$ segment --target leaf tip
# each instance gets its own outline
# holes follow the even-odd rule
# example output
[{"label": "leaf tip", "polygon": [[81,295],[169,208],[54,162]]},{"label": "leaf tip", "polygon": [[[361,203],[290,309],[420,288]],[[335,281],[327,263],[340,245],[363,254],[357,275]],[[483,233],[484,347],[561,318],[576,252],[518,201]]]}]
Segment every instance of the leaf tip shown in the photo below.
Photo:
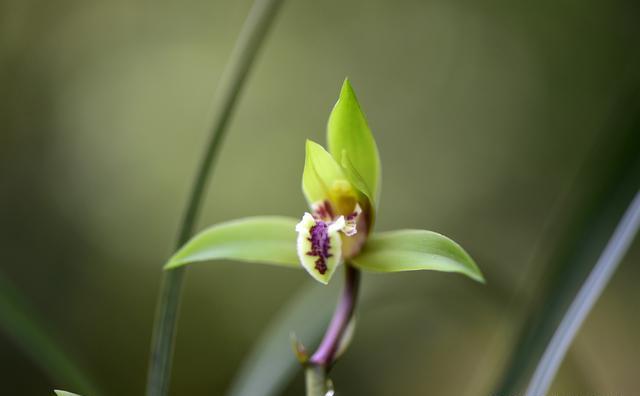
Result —
[{"label": "leaf tip", "polygon": [[478,269],[477,271],[473,273],[472,279],[482,284],[482,285],[486,285],[486,280],[483,275]]},{"label": "leaf tip", "polygon": [[310,153],[311,151],[320,149],[324,150],[324,148],[318,143],[310,139],[306,139],[305,144],[305,148],[307,153]]},{"label": "leaf tip", "polygon": [[466,272],[467,276],[473,280],[484,285],[486,285],[486,280],[484,276],[478,266],[472,258],[465,252],[467,254],[468,260],[469,271]]},{"label": "leaf tip", "polygon": [[348,77],[345,77],[345,78],[342,85],[340,95],[340,99],[347,98],[347,97],[354,98],[355,98],[355,94],[352,86],[350,81]]},{"label": "leaf tip", "polygon": [[465,262],[467,267],[463,274],[475,281],[484,285],[486,284],[486,280],[479,267],[473,258],[458,244],[454,241],[452,241],[464,254],[466,258]]},{"label": "leaf tip", "polygon": [[172,258],[167,261],[167,262],[163,267],[163,271],[167,271],[172,270],[184,264],[185,263],[178,261],[180,260],[175,260],[172,256]]},{"label": "leaf tip", "polygon": [[[465,253],[467,256],[469,262],[470,270],[468,274],[469,277],[474,280],[484,285],[486,284],[486,280],[479,267],[473,258],[466,252]],[[460,249],[462,249],[461,246]]]},{"label": "leaf tip", "polygon": [[53,390],[53,391],[56,396],[79,396],[77,394],[62,390],[56,389]]}]

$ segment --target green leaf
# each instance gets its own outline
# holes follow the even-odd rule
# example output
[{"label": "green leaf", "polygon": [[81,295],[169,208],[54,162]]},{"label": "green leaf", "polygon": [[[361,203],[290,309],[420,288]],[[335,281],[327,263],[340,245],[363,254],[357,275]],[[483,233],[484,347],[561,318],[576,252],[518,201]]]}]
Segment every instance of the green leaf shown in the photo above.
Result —
[{"label": "green leaf", "polygon": [[552,383],[568,350],[587,316],[596,303],[627,253],[640,227],[640,191],[638,191],[620,221],[589,275],[565,313],[558,327],[555,331],[540,360],[527,388],[525,395],[529,396],[547,394]]},{"label": "green leaf", "polygon": [[347,152],[353,167],[361,177],[372,195],[371,199],[376,201],[379,194],[380,168],[380,163],[378,151],[375,141],[349,81],[345,79],[341,91],[340,96],[330,115],[328,123],[328,144],[330,152],[337,161],[343,161],[343,152]]},{"label": "green leaf", "polygon": [[252,396],[256,395],[267,396],[281,395],[292,378],[300,369],[300,364],[290,347],[290,333],[294,330],[297,337],[308,345],[315,347],[319,342],[335,307],[334,303],[318,304],[319,301],[334,301],[339,292],[340,282],[333,282],[325,287],[309,283],[287,301],[273,319],[247,355],[231,383],[227,396]]},{"label": "green leaf", "polygon": [[218,224],[206,229],[195,236],[173,255],[164,268],[171,269],[195,262],[219,259],[229,259],[248,262],[272,264],[300,268],[296,250],[296,236],[295,227],[298,221],[292,218],[273,216],[266,216],[262,217],[251,217]]},{"label": "green leaf", "polygon": [[63,347],[64,341],[53,335],[58,333],[50,320],[45,320],[20,290],[0,271],[0,332],[7,341],[16,348],[36,366],[40,368],[51,380],[65,383],[87,394],[96,395],[103,394],[84,367],[78,363],[73,355]]},{"label": "green leaf", "polygon": [[385,233],[373,234],[360,255],[352,259],[353,264],[362,269],[377,272],[393,272],[419,270],[431,270],[462,273],[479,282],[484,282],[484,278],[473,260],[457,243],[442,235],[434,232],[422,230],[400,230]]},{"label": "green leaf", "polygon": [[[251,348],[236,372],[226,396],[270,396],[281,395],[296,375],[300,376],[301,365],[291,350],[290,332],[295,331],[296,336],[312,350],[319,344],[332,315],[342,282],[332,282],[327,286],[320,286],[314,283],[305,284],[301,290],[293,296],[287,302],[271,320],[269,325]],[[357,310],[362,314],[384,308],[385,305],[420,298],[423,294],[417,295],[414,288],[393,289],[393,298],[388,298],[390,284],[378,277],[372,277],[363,283]],[[449,316],[454,312],[446,301],[424,300],[424,320],[431,322],[430,326],[437,327],[440,322],[452,320]]]},{"label": "green leaf", "polygon": [[74,393],[69,392],[61,390],[54,390],[54,393],[58,396],[81,396]]},{"label": "green leaf", "polygon": [[329,198],[330,191],[336,181],[347,180],[341,168],[331,155],[320,145],[310,140],[306,140],[306,154],[302,186],[307,200],[310,205],[316,202],[325,200]]},{"label": "green leaf", "polygon": [[613,109],[608,122],[590,144],[591,150],[581,162],[579,171],[575,178],[567,183],[572,187],[565,195],[549,212],[556,214],[548,229],[555,230],[536,243],[540,246],[532,264],[537,266],[538,282],[530,287],[537,297],[519,310],[525,314],[515,319],[522,320],[515,344],[508,348],[510,354],[500,381],[491,393],[499,395],[525,394],[524,390],[553,335],[574,298],[603,251],[625,209],[638,190],[640,175],[640,98],[636,93],[621,99]]}]

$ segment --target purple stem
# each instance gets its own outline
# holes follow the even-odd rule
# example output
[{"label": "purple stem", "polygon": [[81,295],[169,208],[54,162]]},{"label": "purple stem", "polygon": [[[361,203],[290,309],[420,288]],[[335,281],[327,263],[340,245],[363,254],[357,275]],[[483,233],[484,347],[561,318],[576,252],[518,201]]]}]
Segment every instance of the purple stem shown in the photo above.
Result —
[{"label": "purple stem", "polygon": [[312,364],[326,367],[332,364],[334,357],[346,328],[354,312],[359,288],[360,272],[355,268],[347,263],[345,263],[345,286],[331,321],[323,339],[320,345],[309,361]]}]

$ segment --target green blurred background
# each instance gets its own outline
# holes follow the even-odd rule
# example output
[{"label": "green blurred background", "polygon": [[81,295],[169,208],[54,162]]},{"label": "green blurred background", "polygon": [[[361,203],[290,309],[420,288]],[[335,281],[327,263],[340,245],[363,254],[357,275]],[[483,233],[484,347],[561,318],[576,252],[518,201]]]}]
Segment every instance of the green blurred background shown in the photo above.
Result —
[{"label": "green blurred background", "polygon": [[[384,178],[377,229],[428,228],[453,237],[473,255],[489,282],[484,287],[460,276],[431,272],[363,276],[365,286],[377,295],[361,308],[353,346],[334,369],[333,380],[343,395],[478,395],[491,393],[503,372],[527,316],[540,302],[552,250],[574,221],[575,208],[587,202],[600,179],[587,170],[607,166],[617,158],[615,149],[600,153],[601,142],[614,146],[618,141],[617,127],[640,115],[629,102],[640,85],[640,7],[637,1],[363,1],[292,1],[285,3],[242,94],[212,180],[198,228],[241,216],[267,214],[298,216],[306,209],[300,186],[306,137],[324,143],[324,127],[344,76],[350,76],[380,148]],[[143,393],[153,316],[163,261],[170,255],[183,206],[206,139],[213,94],[251,1],[0,0],[0,241],[2,274],[23,293],[48,330],[110,396]],[[172,391],[176,395],[223,394],[253,344],[275,314],[302,287],[317,287],[304,272],[226,262],[196,265],[189,270],[177,340]],[[640,387],[637,367],[640,354],[639,274],[640,243],[636,243],[577,337],[552,389],[557,395],[633,395]],[[45,395],[54,387],[70,389],[0,331],[0,384],[3,394]],[[302,394],[302,376],[298,374],[285,394]],[[335,304],[333,294],[318,304]]]}]

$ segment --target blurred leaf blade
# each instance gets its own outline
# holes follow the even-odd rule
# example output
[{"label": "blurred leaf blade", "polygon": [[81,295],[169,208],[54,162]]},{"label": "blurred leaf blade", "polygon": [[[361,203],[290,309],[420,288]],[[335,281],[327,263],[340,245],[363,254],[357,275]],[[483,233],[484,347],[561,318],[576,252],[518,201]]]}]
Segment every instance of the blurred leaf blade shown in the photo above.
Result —
[{"label": "blurred leaf blade", "polygon": [[295,268],[300,268],[295,241],[296,235],[295,231],[296,219],[277,216],[257,216],[221,223],[208,228],[197,234],[171,257],[164,269],[176,268],[195,262],[222,259],[228,259],[246,262],[261,263],[280,265]]},{"label": "blurred leaf blade", "polygon": [[[496,387],[495,394],[514,394],[519,392],[533,372],[533,364],[538,361],[571,302],[599,256],[618,221],[640,185],[640,107],[640,93],[631,93],[613,111],[610,122],[602,129],[580,171],[571,193],[578,201],[570,206],[570,219],[560,236],[554,236],[556,243],[553,247],[553,253],[543,272],[544,276],[539,282],[541,290],[522,326],[511,355],[508,360],[505,370]],[[580,181],[592,187],[586,191],[579,190]]]},{"label": "blurred leaf blade", "polygon": [[291,299],[289,304],[285,306],[273,320],[255,344],[236,375],[227,393],[228,396],[251,396],[255,395],[274,396],[280,394],[297,371],[301,369],[300,364],[295,355],[291,350],[289,335],[293,332],[297,338],[311,345],[317,343],[321,337],[326,325],[329,321],[334,308],[333,304],[318,304],[317,302],[326,298],[328,292],[334,294],[336,286],[340,282],[333,282],[328,286],[317,287],[316,285],[305,287]]},{"label": "blurred leaf blade", "polygon": [[98,387],[94,384],[90,377],[49,333],[46,325],[14,286],[0,272],[0,329],[19,346],[22,351],[54,381],[66,383],[88,394],[97,395],[101,394]]},{"label": "blurred leaf blade", "polygon": [[431,231],[421,230],[399,230],[388,232],[373,234],[361,254],[352,260],[355,266],[361,269],[376,272],[393,272],[423,270],[430,270],[460,273],[480,282],[485,282],[479,269],[471,257],[454,241],[440,234]]},{"label": "blurred leaf blade", "polygon": [[54,390],[54,392],[56,395],[57,396],[80,396],[80,395],[70,392],[62,390]]},{"label": "blurred leaf blade", "polygon": [[606,247],[592,271],[564,316],[558,328],[554,334],[539,362],[525,394],[529,396],[546,395],[550,386],[576,334],[622,260],[636,235],[640,224],[640,192],[638,192],[620,221]]}]

